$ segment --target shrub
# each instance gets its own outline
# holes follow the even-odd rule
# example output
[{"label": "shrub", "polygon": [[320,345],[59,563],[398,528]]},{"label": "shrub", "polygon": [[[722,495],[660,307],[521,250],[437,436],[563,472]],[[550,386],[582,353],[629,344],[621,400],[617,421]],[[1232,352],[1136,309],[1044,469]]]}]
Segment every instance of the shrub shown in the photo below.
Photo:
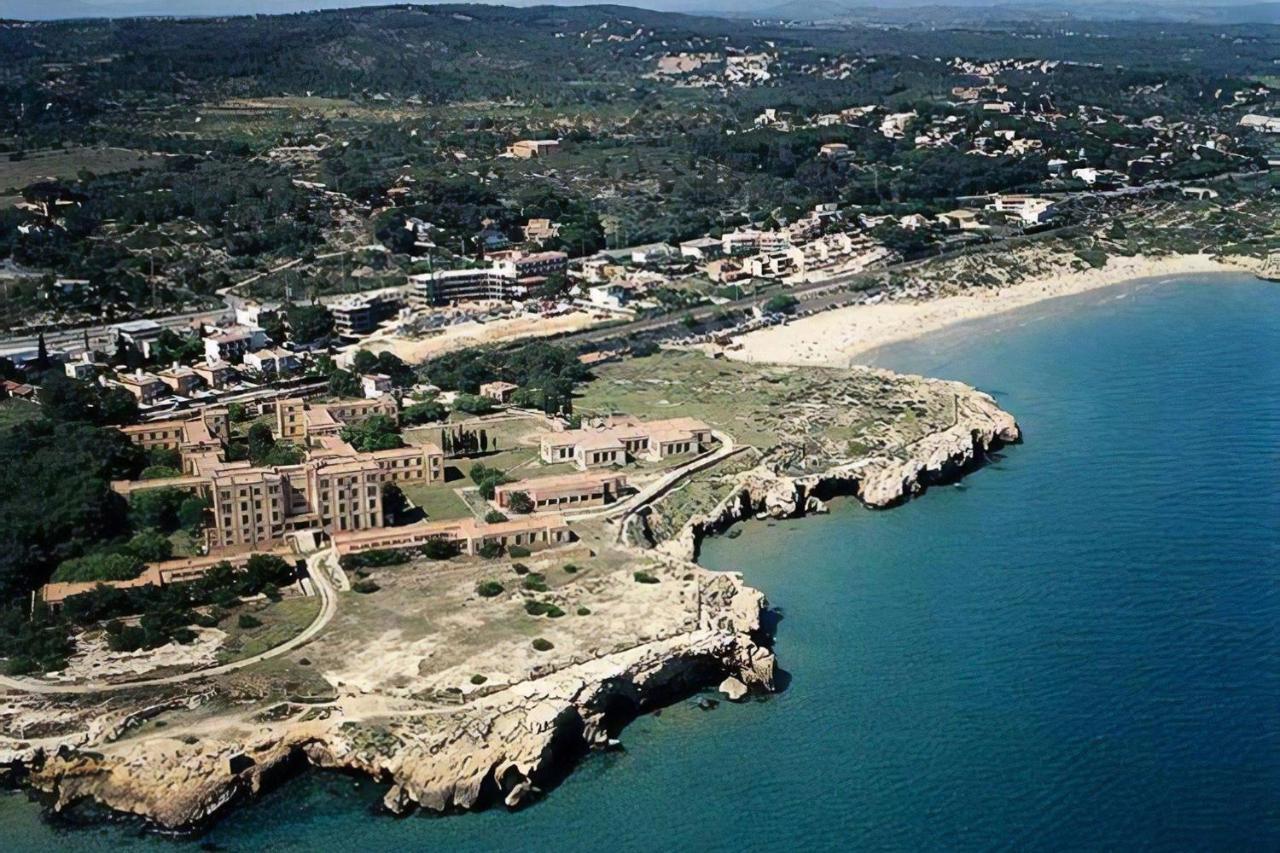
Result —
[{"label": "shrub", "polygon": [[644,584],[654,584],[659,583],[659,579],[648,572],[644,571],[636,571],[633,576],[635,581]]},{"label": "shrub", "polygon": [[476,415],[483,415],[491,413],[495,410],[494,402],[488,398],[466,393],[459,393],[455,398],[453,405],[455,411]]},{"label": "shrub", "polygon": [[172,544],[163,534],[153,530],[144,530],[132,537],[127,546],[128,551],[142,561],[155,562],[167,560],[172,556]]},{"label": "shrub", "polygon": [[174,467],[163,465],[149,465],[140,472],[139,479],[146,480],[168,479],[181,476],[181,471]]},{"label": "shrub", "polygon": [[446,560],[458,555],[459,549],[457,544],[441,538],[434,538],[427,541],[420,550],[423,556],[433,560]]},{"label": "shrub", "polygon": [[563,566],[563,569],[566,573],[573,574],[577,573],[579,571],[579,567],[575,564],[570,563]]},{"label": "shrub", "polygon": [[524,514],[532,513],[535,508],[534,503],[524,491],[515,491],[509,497],[509,506],[512,511],[517,513]]},{"label": "shrub", "polygon": [[238,627],[242,629],[251,629],[259,627],[263,624],[261,620],[249,613],[241,613],[237,620]]},{"label": "shrub", "polygon": [[470,683],[474,685],[482,685],[487,681],[487,677],[481,674],[474,674],[470,679]]},{"label": "shrub", "polygon": [[552,604],[548,604],[546,607],[545,614],[550,618],[556,618],[563,617],[566,613],[556,605]]},{"label": "shrub", "polygon": [[486,523],[495,524],[504,522],[508,520],[507,516],[497,510],[491,510],[485,514],[484,520]]},{"label": "shrub", "polygon": [[485,598],[490,598],[498,596],[504,592],[504,586],[499,582],[495,580],[487,580],[478,583],[476,587],[477,594]]},{"label": "shrub", "polygon": [[352,591],[362,594],[370,594],[376,592],[380,589],[379,585],[371,579],[362,579],[352,583]]},{"label": "shrub", "polygon": [[379,567],[406,564],[411,558],[411,552],[401,549],[376,549],[362,552],[344,555],[340,560],[341,567],[345,570],[352,571],[368,567]]},{"label": "shrub", "polygon": [[533,616],[539,616],[544,615],[547,611],[548,605],[543,602],[531,599],[525,601],[524,608],[527,614]]},{"label": "shrub", "polygon": [[546,584],[544,575],[536,572],[531,572],[525,576],[522,582],[522,587],[526,590],[537,592],[545,592],[549,589]]},{"label": "shrub", "polygon": [[127,580],[138,576],[143,567],[142,561],[133,554],[99,552],[82,557],[65,561],[59,565],[53,574],[52,580],[56,582],[78,582]]},{"label": "shrub", "polygon": [[508,555],[514,558],[527,558],[531,556],[531,550],[525,546],[513,545],[508,548]]},{"label": "shrub", "polygon": [[448,411],[441,403],[434,400],[416,403],[405,407],[401,414],[401,422],[407,424],[419,424],[443,420],[447,417]]},{"label": "shrub", "polygon": [[549,641],[544,638],[539,637],[534,639],[531,644],[533,649],[542,652],[548,651],[554,648],[554,645]]},{"label": "shrub", "polygon": [[591,612],[590,609],[585,606],[579,606],[576,611],[577,615],[581,616],[585,616],[590,615]]},{"label": "shrub", "polygon": [[485,559],[495,559],[502,555],[503,548],[499,543],[492,541],[485,541],[477,550],[477,555]]},{"label": "shrub", "polygon": [[530,571],[528,566],[519,562],[515,562],[512,566],[513,571],[518,575],[527,575]]}]

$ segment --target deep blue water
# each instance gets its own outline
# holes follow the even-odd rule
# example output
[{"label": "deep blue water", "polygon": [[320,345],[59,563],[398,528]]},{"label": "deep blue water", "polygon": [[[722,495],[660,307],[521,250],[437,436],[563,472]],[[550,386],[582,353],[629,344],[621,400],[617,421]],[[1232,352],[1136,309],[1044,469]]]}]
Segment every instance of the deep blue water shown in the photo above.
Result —
[{"label": "deep blue water", "polygon": [[[965,380],[992,391],[1025,428],[1026,441],[958,486],[941,488],[893,511],[873,513],[843,502],[828,516],[775,524],[748,523],[738,538],[709,541],[703,562],[740,570],[782,610],[776,653],[793,678],[787,692],[765,701],[701,712],[686,704],[640,720],[624,731],[627,752],[591,758],[545,801],[522,812],[395,820],[370,813],[380,791],[348,777],[316,774],[289,784],[216,826],[203,841],[231,850],[541,850],[948,849],[1280,849],[1280,287],[1238,277],[1127,286],[1041,305],[877,354],[883,366]],[[184,852],[194,847],[115,827],[68,831],[47,825],[22,795],[0,796],[0,848],[8,851],[103,850],[124,846]]]}]

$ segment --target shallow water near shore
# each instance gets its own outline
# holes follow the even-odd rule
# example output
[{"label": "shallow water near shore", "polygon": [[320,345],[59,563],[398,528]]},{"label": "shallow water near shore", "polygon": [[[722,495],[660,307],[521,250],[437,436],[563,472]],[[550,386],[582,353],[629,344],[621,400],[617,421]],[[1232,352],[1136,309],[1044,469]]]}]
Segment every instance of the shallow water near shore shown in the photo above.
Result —
[{"label": "shallow water near shore", "polygon": [[877,365],[969,382],[990,391],[1022,423],[1027,439],[957,486],[943,487],[890,512],[871,512],[841,501],[827,517],[744,525],[740,536],[707,541],[702,562],[739,570],[782,611],[776,650],[792,681],[779,697],[703,712],[687,703],[635,721],[622,735],[627,751],[591,757],[543,802],[520,812],[394,819],[372,813],[382,789],[349,776],[311,773],[242,808],[195,842],[157,838],[120,824],[71,830],[47,823],[24,795],[0,795],[0,848],[7,851],[186,850],[489,850],[838,849],[1276,849],[1280,842],[1280,285],[1226,276],[1140,282],[1028,307],[874,353]]}]

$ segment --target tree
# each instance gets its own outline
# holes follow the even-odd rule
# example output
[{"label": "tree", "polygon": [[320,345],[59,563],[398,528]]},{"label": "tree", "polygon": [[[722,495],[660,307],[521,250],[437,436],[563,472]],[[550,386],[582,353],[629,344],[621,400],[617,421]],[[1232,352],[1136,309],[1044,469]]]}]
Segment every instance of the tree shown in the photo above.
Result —
[{"label": "tree", "polygon": [[350,444],[358,451],[367,452],[404,447],[404,442],[399,433],[399,427],[391,417],[384,415],[373,415],[354,424],[343,427],[340,434],[342,439]]},{"label": "tree", "polygon": [[49,354],[43,331],[38,334],[38,340],[36,366],[41,371],[47,370],[49,366]]},{"label": "tree", "polygon": [[475,464],[470,471],[470,477],[477,486],[482,497],[489,501],[493,498],[496,486],[512,481],[501,469],[488,467],[482,464]]},{"label": "tree", "polygon": [[434,400],[429,400],[410,404],[403,409],[400,414],[402,423],[414,425],[423,423],[440,421],[447,417],[448,411],[444,405]]},{"label": "tree", "polygon": [[283,343],[287,338],[287,330],[283,313],[276,311],[262,312],[259,316],[259,323],[269,338],[277,344]]},{"label": "tree", "polygon": [[207,501],[195,495],[191,495],[183,500],[179,505],[177,514],[179,523],[182,528],[190,532],[195,532],[204,526],[208,507]]},{"label": "tree", "polygon": [[317,304],[305,305],[290,304],[285,308],[290,336],[293,341],[303,344],[313,343],[330,335],[333,329],[333,315],[325,306]]},{"label": "tree", "polygon": [[408,509],[408,501],[403,491],[396,483],[389,482],[382,485],[382,502],[384,516],[393,523],[401,519]]},{"label": "tree", "polygon": [[130,518],[135,528],[151,528],[162,531],[169,532],[176,530],[179,524],[178,512],[181,504],[189,497],[189,493],[174,486],[133,492],[129,500]]},{"label": "tree", "polygon": [[498,510],[490,510],[485,515],[484,520],[486,523],[493,524],[501,523],[507,521],[508,517]]},{"label": "tree", "polygon": [[483,415],[491,413],[495,410],[494,402],[488,398],[466,393],[459,393],[455,399],[453,406],[455,411],[476,415]]},{"label": "tree", "polygon": [[110,488],[110,480],[132,478],[142,466],[143,453],[120,434],[80,422],[63,423],[42,418],[0,430],[0,601],[22,596],[30,589],[45,581],[54,564],[84,554],[92,545],[127,531],[127,503]]},{"label": "tree", "polygon": [[264,423],[254,423],[248,431],[247,438],[249,457],[256,465],[260,465],[269,452],[274,448],[275,440],[270,427]]},{"label": "tree", "polygon": [[359,396],[361,392],[360,382],[354,374],[341,369],[336,369],[328,375],[328,390],[332,395],[340,397],[352,397]]},{"label": "tree", "polygon": [[533,502],[526,492],[520,491],[512,492],[508,497],[508,506],[514,512],[522,514],[527,514],[533,512],[535,508]]},{"label": "tree", "polygon": [[798,304],[798,300],[792,294],[776,294],[767,301],[764,306],[765,313],[792,313]]},{"label": "tree", "polygon": [[53,582],[119,581],[136,578],[143,568],[143,561],[134,554],[97,552],[86,556],[65,561],[59,565],[52,577]]},{"label": "tree", "polygon": [[362,349],[356,352],[352,360],[352,368],[356,373],[363,374],[373,373],[378,371],[378,357],[368,350]]},{"label": "tree", "polygon": [[156,530],[144,530],[132,536],[126,548],[139,559],[146,562],[157,562],[167,560],[172,557],[173,547],[169,539]]},{"label": "tree", "polygon": [[58,421],[83,421],[96,424],[126,425],[136,423],[139,418],[137,400],[129,392],[117,387],[107,388],[73,379],[60,372],[48,371],[42,377],[40,398],[44,413],[48,418]]}]

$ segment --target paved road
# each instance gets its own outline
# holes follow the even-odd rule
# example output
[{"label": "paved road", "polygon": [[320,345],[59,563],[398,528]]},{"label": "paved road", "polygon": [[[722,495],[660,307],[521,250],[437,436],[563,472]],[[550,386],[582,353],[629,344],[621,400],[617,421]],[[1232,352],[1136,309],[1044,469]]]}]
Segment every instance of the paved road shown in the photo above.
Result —
[{"label": "paved road", "polygon": [[333,580],[324,564],[333,554],[333,550],[324,550],[313,555],[307,559],[308,571],[321,601],[321,609],[315,620],[303,631],[284,643],[251,657],[214,667],[163,677],[116,683],[94,682],[59,684],[40,682],[27,679],[0,676],[0,687],[19,692],[45,694],[80,695],[177,684],[233,672],[287,653],[303,645],[316,636],[331,621],[337,610],[337,597]]},{"label": "paved road", "polygon": [[[85,334],[89,336],[91,345],[101,349],[111,347],[114,342],[109,340],[108,330],[110,326],[126,320],[122,319],[109,324],[103,324],[74,329],[68,329],[47,332],[45,336],[46,345],[53,350],[69,346],[77,350],[82,348]],[[185,330],[195,323],[213,323],[230,314],[225,307],[205,311],[180,314],[154,318],[157,323],[163,327],[175,330]],[[21,335],[19,336],[0,336],[0,349],[36,347],[39,336]]]}]

